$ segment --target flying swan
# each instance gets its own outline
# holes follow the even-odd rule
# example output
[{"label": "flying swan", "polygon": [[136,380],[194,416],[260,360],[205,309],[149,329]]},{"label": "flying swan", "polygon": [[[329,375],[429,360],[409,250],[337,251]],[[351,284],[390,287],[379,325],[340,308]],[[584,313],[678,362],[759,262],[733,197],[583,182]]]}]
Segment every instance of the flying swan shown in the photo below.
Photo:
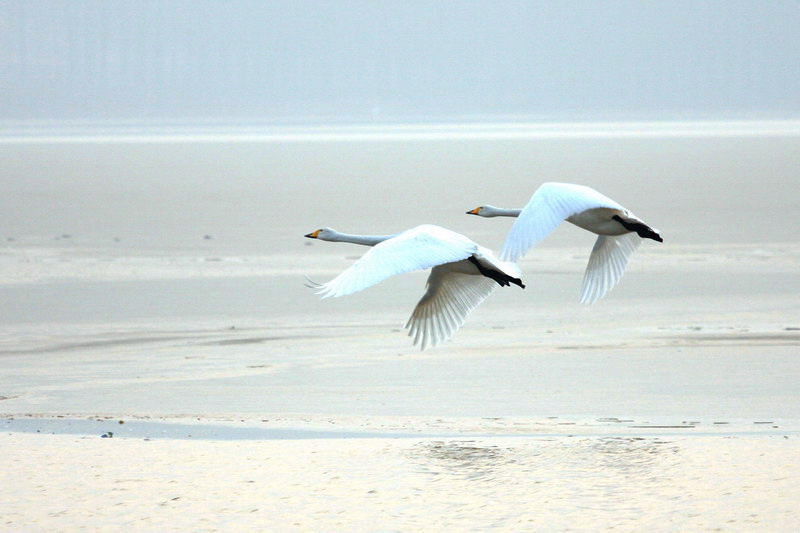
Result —
[{"label": "flying swan", "polygon": [[356,235],[340,233],[330,228],[318,229],[304,237],[336,242],[346,242],[373,247],[351,266],[332,280],[323,284],[312,283],[323,298],[344,296],[360,291],[398,274],[431,268],[431,272],[427,280],[426,290],[405,326],[415,345],[419,345],[423,350],[449,339],[465,321],[467,315],[493,291],[496,285],[507,286],[514,284],[524,289],[520,271],[516,264],[499,260],[492,251],[479,245],[462,235],[435,225],[421,225],[395,235]]},{"label": "flying swan", "polygon": [[500,258],[505,261],[516,262],[531,248],[544,239],[564,220],[598,235],[590,256],[583,280],[581,292],[581,303],[592,304],[601,298],[618,283],[624,272],[629,258],[644,238],[664,242],[657,229],[651,228],[618,203],[589,187],[575,184],[549,182],[541,185],[532,196],[524,209],[506,209],[485,205],[469,210],[467,214],[489,217],[518,217],[508,234]]}]

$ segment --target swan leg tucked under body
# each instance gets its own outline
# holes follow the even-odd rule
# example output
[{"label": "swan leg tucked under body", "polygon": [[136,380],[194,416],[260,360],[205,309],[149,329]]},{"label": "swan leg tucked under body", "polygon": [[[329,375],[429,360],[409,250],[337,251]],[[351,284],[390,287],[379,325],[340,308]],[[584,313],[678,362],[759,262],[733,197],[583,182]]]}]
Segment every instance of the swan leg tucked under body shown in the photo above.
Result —
[{"label": "swan leg tucked under body", "polygon": [[375,236],[344,234],[328,228],[322,228],[304,236],[335,242],[349,242],[373,247],[369,251],[345,271],[329,282],[313,286],[323,298],[344,296],[367,288],[396,274],[431,268],[425,291],[405,326],[416,345],[424,349],[449,339],[463,324],[469,312],[482,302],[498,286],[517,285],[524,289],[516,263],[501,261],[490,251],[462,235],[434,225],[422,225],[396,235]]},{"label": "swan leg tucked under body", "polygon": [[537,189],[523,209],[507,209],[486,205],[470,210],[467,214],[489,217],[518,217],[508,234],[501,256],[502,260],[516,262],[531,248],[543,240],[564,220],[598,235],[585,272],[581,292],[581,302],[591,304],[601,298],[620,281],[629,259],[644,237],[663,243],[658,230],[652,228],[616,202],[589,187],[573,184],[549,182],[542,185]]}]

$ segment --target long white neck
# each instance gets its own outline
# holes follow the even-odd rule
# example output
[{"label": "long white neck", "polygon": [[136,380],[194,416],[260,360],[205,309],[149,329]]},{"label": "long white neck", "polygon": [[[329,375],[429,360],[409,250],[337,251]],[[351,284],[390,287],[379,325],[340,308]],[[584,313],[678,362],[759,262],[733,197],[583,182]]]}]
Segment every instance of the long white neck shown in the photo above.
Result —
[{"label": "long white neck", "polygon": [[493,207],[483,216],[492,217],[518,217],[523,209],[513,209],[499,208]]},{"label": "long white neck", "polygon": [[335,242],[344,242],[368,246],[373,246],[393,237],[395,235],[360,235],[340,233],[337,232],[334,236],[324,239],[325,240]]}]

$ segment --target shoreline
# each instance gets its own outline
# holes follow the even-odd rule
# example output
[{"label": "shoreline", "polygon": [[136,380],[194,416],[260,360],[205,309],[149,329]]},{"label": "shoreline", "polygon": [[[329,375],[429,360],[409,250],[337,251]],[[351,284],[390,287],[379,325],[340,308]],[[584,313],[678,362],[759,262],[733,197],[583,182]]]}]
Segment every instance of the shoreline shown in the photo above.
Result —
[{"label": "shoreline", "polygon": [[455,418],[378,416],[368,417],[276,414],[259,417],[240,417],[129,415],[7,414],[0,414],[0,433],[16,433],[46,435],[111,436],[115,438],[199,440],[248,440],[252,441],[277,440],[385,438],[402,439],[516,438],[520,439],[585,437],[589,438],[660,437],[679,438],[732,437],[800,437],[800,420],[773,419],[767,420],[722,420],[704,421],[688,419],[679,422],[660,419],[654,421],[608,417],[589,419],[553,417],[534,419],[527,417],[459,417]]}]

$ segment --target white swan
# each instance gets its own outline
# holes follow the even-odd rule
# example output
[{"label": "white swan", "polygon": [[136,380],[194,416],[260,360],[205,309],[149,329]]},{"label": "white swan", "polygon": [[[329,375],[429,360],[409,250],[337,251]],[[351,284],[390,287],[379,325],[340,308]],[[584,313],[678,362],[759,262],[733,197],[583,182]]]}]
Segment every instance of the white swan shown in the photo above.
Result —
[{"label": "white swan", "polygon": [[449,339],[465,321],[467,315],[493,291],[496,285],[508,286],[512,283],[524,288],[520,278],[521,274],[516,264],[500,261],[490,250],[478,245],[463,235],[434,225],[421,225],[395,235],[372,236],[343,234],[329,228],[322,228],[306,235],[305,237],[338,242],[350,242],[374,247],[349,268],[327,283],[314,285],[323,298],[345,296],[365,289],[394,275],[431,268],[426,290],[405,326],[413,340],[423,350]]},{"label": "white swan", "polygon": [[548,235],[564,220],[599,235],[592,250],[584,277],[581,292],[581,303],[591,304],[601,298],[618,283],[623,274],[630,256],[645,237],[660,242],[664,242],[658,231],[650,227],[618,203],[587,186],[549,182],[541,185],[532,196],[524,209],[504,209],[486,205],[470,210],[467,214],[489,217],[501,216],[518,217],[508,234],[501,256],[502,260],[515,262]]}]

